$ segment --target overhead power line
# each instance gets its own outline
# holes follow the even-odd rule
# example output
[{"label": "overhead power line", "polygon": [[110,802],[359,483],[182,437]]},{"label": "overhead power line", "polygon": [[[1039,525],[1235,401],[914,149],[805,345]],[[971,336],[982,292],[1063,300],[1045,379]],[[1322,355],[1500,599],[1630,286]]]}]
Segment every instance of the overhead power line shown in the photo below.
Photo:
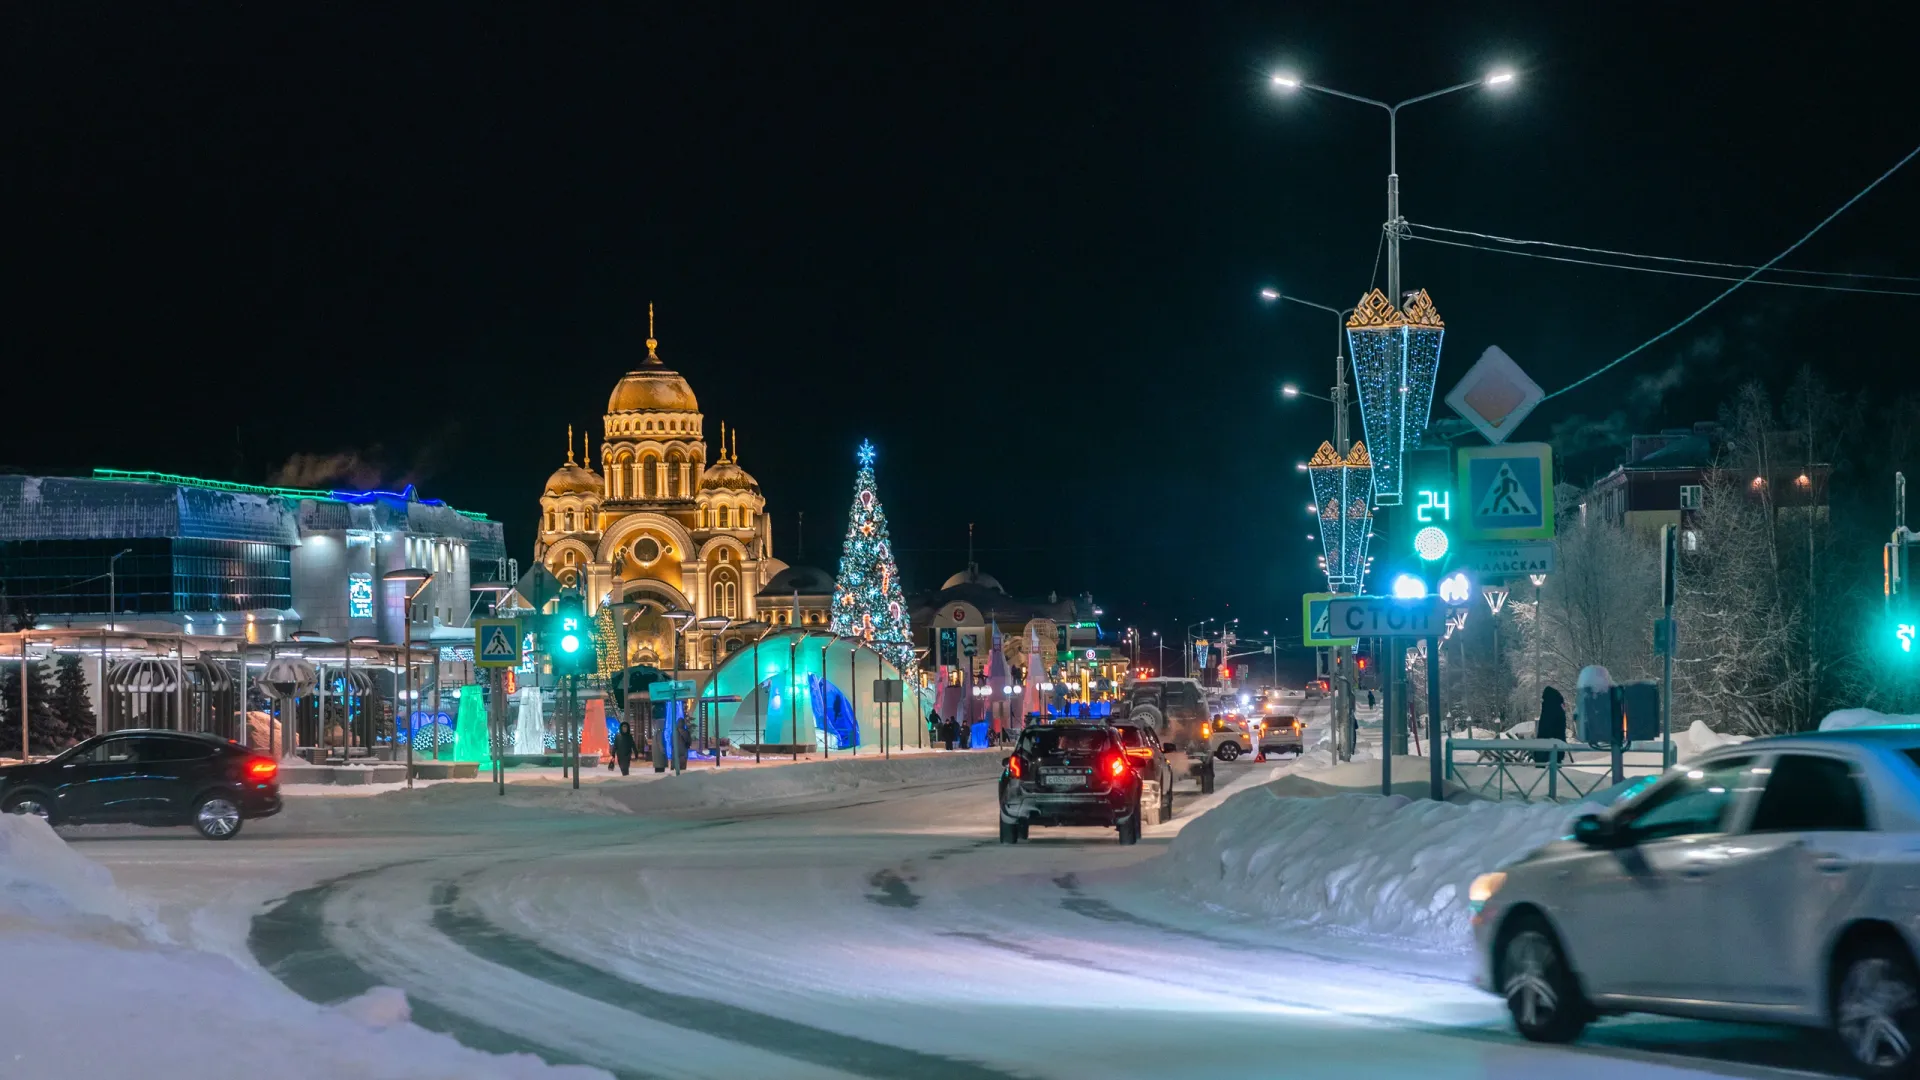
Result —
[{"label": "overhead power line", "polygon": [[1594,379],[1676,332],[1716,305],[1737,290],[1780,262],[1811,239],[1829,224],[1920,154],[1920,146],[1916,146],[1892,166],[1829,214],[1791,245],[1670,327],[1620,356],[1567,385],[1546,395],[1542,401],[1562,395]]},{"label": "overhead power line", "polygon": [[[1755,265],[1638,253],[1538,240],[1517,239],[1478,232],[1410,222],[1409,227],[1458,236],[1465,236],[1515,246],[1547,247],[1586,253],[1650,261],[1676,263],[1739,270],[1757,270],[1762,268]],[[1826,271],[1773,267],[1771,273],[1826,277],[1847,277],[1860,279],[1920,283],[1920,276],[1894,275],[1839,271]]]},{"label": "overhead power line", "polygon": [[1818,283],[1781,281],[1754,277],[1742,278],[1732,276],[1607,262],[1510,249],[1416,235],[1407,238],[1417,241],[1508,255],[1605,268],[1708,280],[1746,282],[1757,285],[1839,292],[1894,296],[1920,297],[1920,291],[1888,289]]}]

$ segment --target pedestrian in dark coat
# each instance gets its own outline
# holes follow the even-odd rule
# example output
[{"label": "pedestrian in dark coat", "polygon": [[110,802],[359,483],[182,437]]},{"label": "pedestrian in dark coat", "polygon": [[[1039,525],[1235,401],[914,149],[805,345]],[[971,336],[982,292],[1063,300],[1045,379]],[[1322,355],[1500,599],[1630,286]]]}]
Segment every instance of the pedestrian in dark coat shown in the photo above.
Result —
[{"label": "pedestrian in dark coat", "polygon": [[943,722],[943,737],[946,750],[951,751],[955,749],[955,744],[959,736],[959,723],[957,719],[950,718]]},{"label": "pedestrian in dark coat", "polygon": [[930,708],[926,718],[927,734],[929,745],[937,743],[941,740],[941,728],[942,722],[936,709]]},{"label": "pedestrian in dark coat", "polygon": [[[1563,696],[1555,687],[1547,686],[1542,691],[1541,707],[1534,737],[1540,739],[1563,740],[1567,738],[1568,720]],[[1533,755],[1537,763],[1548,763],[1550,755],[1547,751],[1535,751]]]},{"label": "pedestrian in dark coat", "polygon": [[622,721],[616,733],[613,750],[622,777],[629,775],[630,764],[636,754],[637,748],[632,728],[628,722]]}]

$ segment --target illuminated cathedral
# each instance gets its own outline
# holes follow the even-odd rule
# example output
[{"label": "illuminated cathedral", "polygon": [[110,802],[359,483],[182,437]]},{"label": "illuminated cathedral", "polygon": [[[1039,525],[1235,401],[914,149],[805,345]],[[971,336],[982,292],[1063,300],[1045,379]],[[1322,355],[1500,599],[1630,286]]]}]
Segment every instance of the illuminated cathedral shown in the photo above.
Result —
[{"label": "illuminated cathedral", "polygon": [[[710,446],[704,417],[688,381],[660,360],[650,304],[646,358],[620,379],[610,394],[597,455],[584,439],[585,461],[575,462],[570,431],[567,461],[546,480],[535,557],[566,586],[581,588],[592,604],[631,602],[628,655],[631,662],[671,668],[674,648],[672,612],[689,612],[679,666],[704,669],[773,624],[792,618],[791,594],[780,588],[787,565],[771,556],[771,530],[758,482],[737,463],[737,430],[730,445],[724,424]],[[761,592],[778,592],[789,602],[763,612]],[[699,629],[698,622],[718,615],[732,621],[725,630]],[[800,604],[803,623],[812,621],[808,603]]]}]

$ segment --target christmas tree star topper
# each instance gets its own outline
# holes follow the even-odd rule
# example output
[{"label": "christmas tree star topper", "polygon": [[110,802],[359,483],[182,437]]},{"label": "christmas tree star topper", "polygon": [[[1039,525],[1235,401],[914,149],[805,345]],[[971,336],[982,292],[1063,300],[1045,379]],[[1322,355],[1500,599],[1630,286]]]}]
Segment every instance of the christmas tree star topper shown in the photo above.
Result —
[{"label": "christmas tree star topper", "polygon": [[876,451],[870,441],[863,441],[857,452],[858,462],[863,466],[872,466],[876,456]]}]

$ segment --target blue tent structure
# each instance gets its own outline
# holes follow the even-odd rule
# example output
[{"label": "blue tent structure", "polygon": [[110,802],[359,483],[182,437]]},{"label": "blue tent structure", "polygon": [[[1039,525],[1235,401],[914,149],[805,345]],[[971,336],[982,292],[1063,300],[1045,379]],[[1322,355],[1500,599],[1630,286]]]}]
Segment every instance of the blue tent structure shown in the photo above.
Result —
[{"label": "blue tent structure", "polygon": [[[874,680],[901,678],[897,668],[864,642],[817,630],[783,629],[742,647],[697,686],[698,697],[738,698],[718,705],[718,727],[734,744],[811,745],[837,751],[857,747],[878,749],[881,743],[881,706],[874,701]],[[886,705],[889,746],[913,745],[924,733],[924,718],[932,699],[908,689],[903,703]]]}]

